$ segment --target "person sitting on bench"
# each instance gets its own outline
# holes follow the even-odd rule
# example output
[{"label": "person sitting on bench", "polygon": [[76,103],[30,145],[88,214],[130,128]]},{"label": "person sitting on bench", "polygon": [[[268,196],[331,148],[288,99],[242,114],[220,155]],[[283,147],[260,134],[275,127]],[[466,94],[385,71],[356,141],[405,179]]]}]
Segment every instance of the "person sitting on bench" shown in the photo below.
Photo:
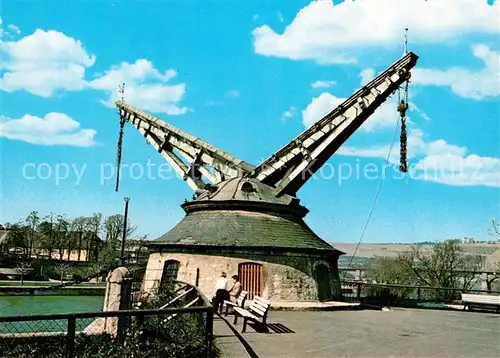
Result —
[{"label": "person sitting on bench", "polygon": [[236,303],[238,297],[242,291],[242,286],[240,282],[239,283],[239,279],[238,275],[233,275],[232,278],[233,283],[232,287],[229,291],[229,300],[234,303]]}]

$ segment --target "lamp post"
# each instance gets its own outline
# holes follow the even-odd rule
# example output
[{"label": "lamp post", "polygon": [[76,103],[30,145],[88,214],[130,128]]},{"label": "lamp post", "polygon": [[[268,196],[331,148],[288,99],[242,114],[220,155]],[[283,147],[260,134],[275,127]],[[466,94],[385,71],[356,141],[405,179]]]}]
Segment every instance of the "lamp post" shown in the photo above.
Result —
[{"label": "lamp post", "polygon": [[122,238],[121,253],[121,265],[125,267],[125,259],[124,255],[125,247],[125,243],[127,231],[127,225],[128,209],[128,205],[130,200],[129,196],[124,198],[125,204],[125,211],[124,215],[123,232]]}]

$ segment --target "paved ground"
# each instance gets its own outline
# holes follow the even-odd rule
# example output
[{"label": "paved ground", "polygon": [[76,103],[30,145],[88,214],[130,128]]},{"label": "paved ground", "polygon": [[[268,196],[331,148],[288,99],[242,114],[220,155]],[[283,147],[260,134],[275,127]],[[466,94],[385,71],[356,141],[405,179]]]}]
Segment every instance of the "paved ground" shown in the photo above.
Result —
[{"label": "paved ground", "polygon": [[[243,336],[252,347],[260,358],[286,358],[361,357],[482,357],[500,357],[500,315],[496,314],[469,312],[395,308],[388,312],[371,310],[323,312],[319,311],[292,312],[282,311],[271,311],[268,318],[272,328],[270,334],[257,333],[249,326]],[[221,319],[215,321],[215,332],[218,346],[223,350],[225,357],[238,358],[248,357],[242,345]],[[241,332],[241,321],[236,328]],[[294,333],[277,333],[288,330]]]}]

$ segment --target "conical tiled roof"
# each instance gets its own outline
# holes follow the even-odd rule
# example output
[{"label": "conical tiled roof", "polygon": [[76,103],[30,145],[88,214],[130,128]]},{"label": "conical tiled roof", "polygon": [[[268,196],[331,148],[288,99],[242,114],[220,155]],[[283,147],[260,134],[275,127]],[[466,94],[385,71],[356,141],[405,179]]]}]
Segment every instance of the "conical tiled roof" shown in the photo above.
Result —
[{"label": "conical tiled roof", "polygon": [[267,213],[238,210],[203,210],[188,213],[177,225],[168,232],[152,242],[153,245],[164,244],[204,245],[213,246],[268,247],[299,249],[308,249],[334,251],[338,251],[319,237],[300,219],[296,219],[291,216],[275,215]]}]

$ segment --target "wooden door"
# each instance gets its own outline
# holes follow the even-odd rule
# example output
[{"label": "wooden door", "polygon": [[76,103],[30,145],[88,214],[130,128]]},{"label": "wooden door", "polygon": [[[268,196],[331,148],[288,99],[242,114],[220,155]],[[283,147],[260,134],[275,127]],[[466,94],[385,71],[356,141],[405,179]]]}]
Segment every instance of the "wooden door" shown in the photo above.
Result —
[{"label": "wooden door", "polygon": [[252,300],[256,296],[262,296],[263,282],[263,268],[261,264],[253,263],[243,263],[238,265],[238,274],[240,281],[242,285],[242,289],[248,292],[247,300]]}]

